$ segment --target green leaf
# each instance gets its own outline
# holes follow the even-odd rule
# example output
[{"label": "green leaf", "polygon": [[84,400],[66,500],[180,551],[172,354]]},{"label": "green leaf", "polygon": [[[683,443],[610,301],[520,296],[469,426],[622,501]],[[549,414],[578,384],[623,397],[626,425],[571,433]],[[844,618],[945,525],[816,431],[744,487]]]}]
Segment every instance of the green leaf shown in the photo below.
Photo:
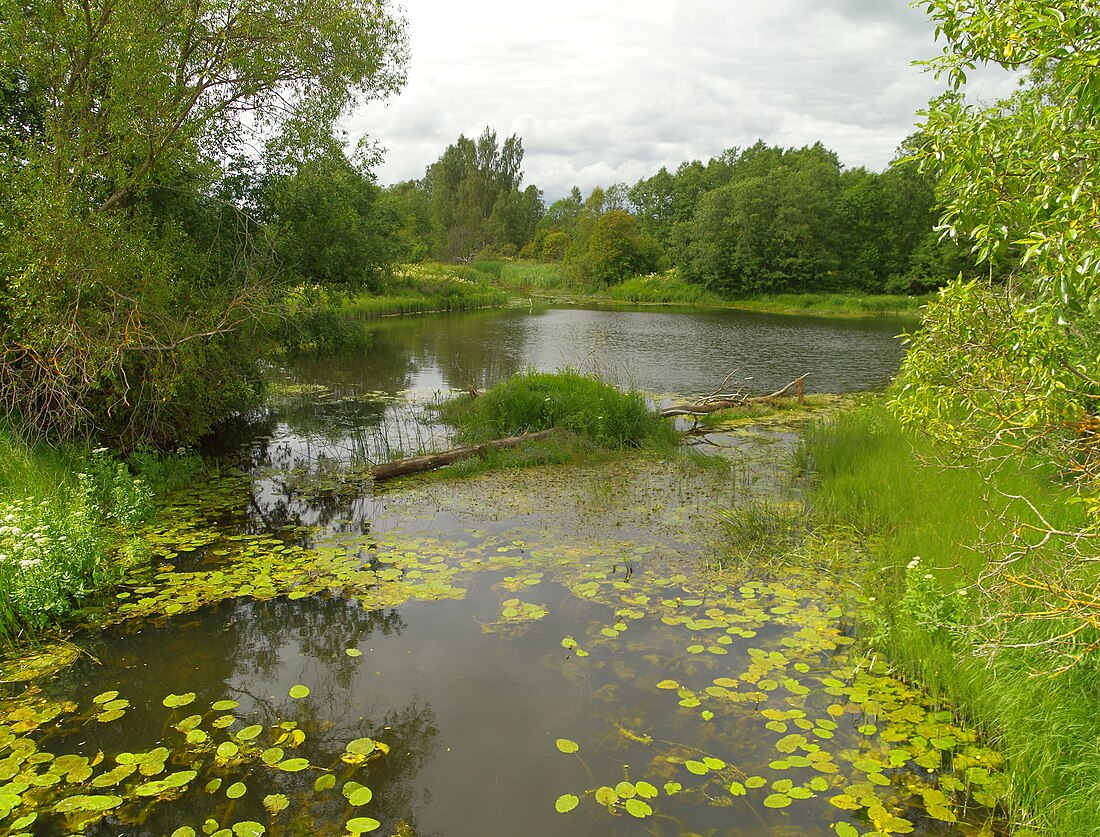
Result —
[{"label": "green leaf", "polygon": [[556,740],[556,746],[561,752],[569,754],[578,752],[579,746],[577,743],[568,739],[560,738]]},{"label": "green leaf", "polygon": [[292,687],[289,691],[289,696],[294,699],[302,699],[306,697],[311,693],[308,687],[299,684]]},{"label": "green leaf", "polygon": [[639,818],[644,818],[652,815],[653,811],[652,807],[647,803],[637,798],[627,799],[624,805],[627,812],[632,816]]},{"label": "green leaf", "polygon": [[247,792],[247,788],[245,784],[241,782],[235,782],[226,789],[225,793],[228,798],[233,799],[238,799],[244,796]]},{"label": "green leaf", "polygon": [[164,698],[162,702],[165,707],[172,708],[179,708],[191,704],[196,698],[196,694],[193,692],[182,694],[170,694]]},{"label": "green leaf", "polygon": [[371,832],[380,827],[381,823],[377,820],[367,817],[359,817],[351,819],[346,822],[346,827],[348,831],[354,834],[358,834]]},{"label": "green leaf", "polygon": [[579,803],[579,798],[573,794],[564,794],[559,796],[555,803],[555,809],[560,813],[566,813],[571,811],[576,808]]}]

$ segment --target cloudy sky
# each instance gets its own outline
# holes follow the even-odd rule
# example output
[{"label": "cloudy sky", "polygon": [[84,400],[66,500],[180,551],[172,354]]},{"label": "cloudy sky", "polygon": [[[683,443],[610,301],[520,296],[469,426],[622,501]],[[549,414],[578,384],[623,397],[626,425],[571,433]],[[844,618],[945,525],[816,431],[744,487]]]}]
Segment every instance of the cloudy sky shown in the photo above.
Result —
[{"label": "cloudy sky", "polygon": [[[901,0],[504,0],[404,0],[411,48],[408,84],[397,97],[361,108],[344,123],[354,140],[365,134],[385,148],[385,161],[378,171],[381,184],[419,177],[461,133],[475,138],[488,124],[503,138],[515,132],[523,139],[525,184],[535,183],[551,202],[577,184],[583,192],[618,181],[630,183],[688,159],[706,159],[734,146],[744,147],[761,138],[771,145],[800,146],[820,140],[848,166],[882,170],[914,125],[916,112],[941,86],[911,62],[938,54],[931,23]],[[977,92],[987,99],[1008,93],[1010,82],[990,72]]]}]

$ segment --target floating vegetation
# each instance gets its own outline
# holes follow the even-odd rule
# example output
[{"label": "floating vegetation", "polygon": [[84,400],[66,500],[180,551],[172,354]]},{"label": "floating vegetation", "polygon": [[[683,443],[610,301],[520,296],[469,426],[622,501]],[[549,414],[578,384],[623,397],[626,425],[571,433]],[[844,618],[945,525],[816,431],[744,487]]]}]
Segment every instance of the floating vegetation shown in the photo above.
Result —
[{"label": "floating vegetation", "polygon": [[[449,600],[458,609],[473,589],[489,602],[471,631],[497,647],[521,643],[531,663],[548,660],[560,682],[584,684],[584,723],[547,732],[546,757],[562,766],[539,791],[545,813],[589,834],[610,834],[609,817],[664,835],[703,833],[702,823],[751,821],[789,832],[858,837],[873,834],[991,835],[1007,785],[1000,755],[951,715],[860,652],[849,629],[862,596],[845,582],[854,559],[805,537],[793,562],[772,562],[765,576],[743,567],[705,573],[702,561],[722,527],[708,505],[718,489],[700,476],[641,459],[588,468],[545,469],[539,476],[493,475],[457,487],[388,495],[388,526],[260,527],[246,511],[246,479],[230,475],[191,495],[181,495],[163,522],[144,533],[155,564],[137,572],[101,607],[99,623],[137,629],[160,623],[182,632],[192,615],[223,603],[264,603],[309,611],[333,602],[367,614]],[[160,833],[230,837],[276,833],[415,835],[414,803],[385,777],[418,762],[398,723],[358,714],[336,730],[323,709],[331,694],[309,666],[332,667],[343,684],[373,668],[371,640],[311,629],[312,644],[297,652],[310,665],[281,672],[264,694],[226,693],[221,682],[205,687],[182,681],[149,702],[123,683],[98,685],[94,694],[54,696],[34,684],[0,703],[0,835]],[[475,772],[480,765],[456,761],[450,770]],[[470,718],[491,732],[493,718]]]}]

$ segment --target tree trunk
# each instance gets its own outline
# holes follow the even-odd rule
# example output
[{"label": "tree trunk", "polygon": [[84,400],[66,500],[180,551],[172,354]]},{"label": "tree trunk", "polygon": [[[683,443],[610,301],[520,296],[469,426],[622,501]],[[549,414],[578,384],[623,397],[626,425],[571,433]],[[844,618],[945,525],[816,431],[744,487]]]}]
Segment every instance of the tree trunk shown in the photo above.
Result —
[{"label": "tree trunk", "polygon": [[482,456],[491,451],[515,447],[524,443],[548,438],[554,431],[546,430],[538,432],[525,434],[449,450],[380,464],[370,467],[370,475],[376,482],[383,481],[400,476],[432,470],[465,459]]}]

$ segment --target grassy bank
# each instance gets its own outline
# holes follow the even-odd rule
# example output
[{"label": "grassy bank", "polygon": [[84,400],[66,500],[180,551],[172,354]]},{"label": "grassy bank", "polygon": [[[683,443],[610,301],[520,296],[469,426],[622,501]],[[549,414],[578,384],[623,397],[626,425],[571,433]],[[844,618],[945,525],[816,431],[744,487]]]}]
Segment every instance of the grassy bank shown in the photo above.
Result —
[{"label": "grassy bank", "polygon": [[381,316],[442,311],[466,310],[504,305],[511,296],[508,292],[487,282],[485,273],[466,266],[428,263],[403,266],[390,277],[376,293],[350,296],[342,301],[338,308],[340,315],[354,319],[367,319]]},{"label": "grassy bank", "polygon": [[157,498],[189,480],[200,464],[196,457],[136,455],[127,463],[119,462],[104,451],[91,451],[74,447],[62,449],[28,445],[6,428],[0,428],[0,644],[8,645],[37,640],[64,621],[92,595],[120,579],[128,568],[148,558],[134,531],[154,511]]},{"label": "grassy bank", "polygon": [[510,290],[574,302],[625,303],[640,305],[676,305],[729,308],[770,313],[863,317],[870,316],[916,316],[929,297],[812,292],[801,294],[776,294],[737,298],[716,293],[696,284],[683,280],[675,268],[661,273],[633,277],[611,286],[595,284],[575,275],[566,265],[529,262],[474,262],[468,269],[484,277],[484,281]]},{"label": "grassy bank", "polygon": [[863,632],[894,663],[981,726],[1007,756],[1017,819],[1034,825],[1038,833],[1054,835],[1100,835],[1100,760],[1095,749],[1100,738],[1100,716],[1094,709],[1100,694],[1100,669],[1089,656],[1067,671],[1055,673],[1064,662],[1041,643],[1070,625],[1027,617],[1038,606],[1026,590],[1008,580],[1031,572],[1055,579],[1066,569],[1056,540],[1029,550],[1005,573],[989,573],[998,552],[992,544],[1020,537],[1020,523],[1035,517],[1017,497],[1028,497],[1055,527],[1072,530],[1083,525],[1085,513],[1051,475],[1022,462],[1003,469],[987,483],[974,469],[945,469],[930,464],[934,451],[902,431],[883,406],[874,404],[843,414],[809,436],[808,450],[817,473],[812,507],[819,530],[857,539],[866,549],[870,560],[862,584],[873,596]]}]

